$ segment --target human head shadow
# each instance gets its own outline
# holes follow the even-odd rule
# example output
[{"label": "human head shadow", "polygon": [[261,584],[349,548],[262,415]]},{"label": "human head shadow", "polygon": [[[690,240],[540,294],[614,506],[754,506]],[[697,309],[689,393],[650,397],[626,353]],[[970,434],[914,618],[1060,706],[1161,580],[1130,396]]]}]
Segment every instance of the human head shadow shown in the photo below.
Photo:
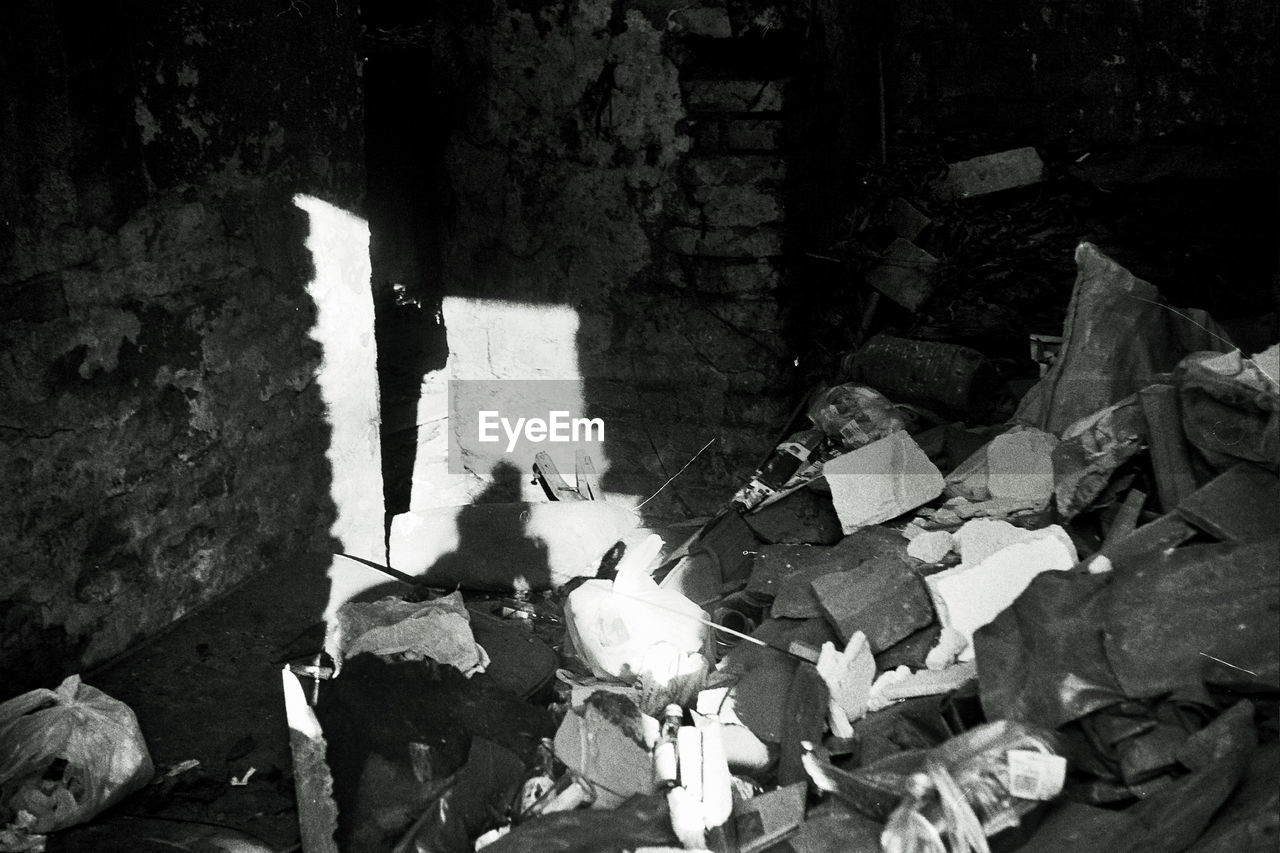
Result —
[{"label": "human head shadow", "polygon": [[433,585],[432,578],[460,579],[459,587],[486,592],[506,592],[523,589],[542,590],[550,587],[552,580],[547,544],[529,531],[527,507],[521,502],[522,471],[510,462],[501,461],[491,470],[492,481],[470,504],[461,508],[456,519],[458,542],[456,549],[442,556],[422,574],[425,584]]}]

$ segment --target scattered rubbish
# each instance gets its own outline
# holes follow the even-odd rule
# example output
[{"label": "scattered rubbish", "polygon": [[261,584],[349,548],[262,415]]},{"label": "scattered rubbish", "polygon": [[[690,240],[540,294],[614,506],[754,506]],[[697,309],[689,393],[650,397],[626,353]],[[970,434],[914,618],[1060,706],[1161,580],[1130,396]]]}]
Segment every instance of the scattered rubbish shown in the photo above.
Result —
[{"label": "scattered rubbish", "polygon": [[1035,149],[1030,146],[980,156],[948,164],[946,177],[935,187],[935,193],[942,199],[960,199],[980,196],[1037,183],[1044,178],[1044,164]]},{"label": "scattered rubbish", "polygon": [[943,488],[943,476],[905,431],[898,431],[858,449],[829,461],[824,465],[824,476],[831,488],[832,499],[844,531],[849,534],[858,528],[890,520],[920,506],[938,496]]},{"label": "scattered rubbish", "polygon": [[335,645],[334,661],[339,662],[363,653],[399,657],[409,660],[429,659],[455,667],[467,677],[485,670],[489,663],[488,653],[475,641],[470,622],[470,615],[459,592],[435,600],[419,603],[391,597],[372,602],[350,602],[339,609],[337,634],[329,641]]},{"label": "scattered rubbish", "polygon": [[922,579],[905,561],[893,556],[868,560],[850,571],[825,575],[811,582],[811,588],[825,618],[843,642],[850,642],[858,632],[865,635],[872,651],[877,653],[934,621],[934,610]]},{"label": "scattered rubbish", "polygon": [[933,221],[908,201],[900,197],[896,197],[890,200],[886,217],[887,223],[891,230],[904,240],[915,241]]},{"label": "scattered rubbish", "polygon": [[841,738],[851,738],[854,733],[850,724],[865,715],[876,666],[865,636],[859,630],[850,638],[843,651],[837,651],[833,643],[824,643],[820,651],[816,667],[828,689],[830,697],[828,723],[834,735]]},{"label": "scattered rubbish", "polygon": [[1161,302],[1157,288],[1138,278],[1086,241],[1076,248],[1077,277],[1065,320],[1062,349],[1041,381],[1030,390],[1019,405],[1013,420],[1058,434],[1073,423],[1119,401],[1157,380],[1157,376],[1173,370],[1187,353],[1230,348],[1204,311],[1174,311]]},{"label": "scattered rubbish", "polygon": [[[1279,350],[1224,354],[1208,315],[1170,310],[1154,290],[1087,243],[1076,249],[1078,274],[1062,338],[1033,334],[1031,358],[1042,374],[1010,421],[994,423],[1003,382],[994,362],[967,346],[879,334],[844,359],[838,385],[818,384],[792,414],[783,440],[715,516],[650,533],[620,507],[603,504],[590,458],[577,459],[575,488],[541,463],[548,504],[495,505],[470,519],[487,535],[473,565],[462,518],[401,518],[391,543],[413,597],[440,595],[432,586],[467,575],[462,590],[424,603],[389,598],[341,608],[341,675],[315,681],[320,699],[311,715],[294,672],[320,676],[325,661],[285,670],[294,744],[299,810],[306,853],[343,849],[536,851],[693,849],[974,853],[1005,830],[1003,850],[1196,849],[1218,853],[1268,830],[1262,807],[1275,802],[1274,718],[1280,655],[1266,639],[1280,634],[1280,584],[1276,578],[1279,441],[1267,432],[1280,417]],[[902,306],[918,308],[931,290],[937,262],[912,243],[930,220],[901,199],[887,217],[899,236],[866,279]],[[953,198],[1040,179],[1027,148],[952,167]],[[549,541],[536,571],[500,551],[518,535]]]},{"label": "scattered rubbish", "polygon": [[1045,535],[1007,544],[989,555],[965,554],[965,539],[961,540],[962,565],[930,576],[925,579],[942,625],[961,634],[966,639],[966,647],[959,655],[960,660],[971,660],[974,654],[972,639],[974,631],[989,623],[1017,599],[1033,578],[1046,571],[1066,571],[1077,563],[1074,547],[1064,544],[1059,536]]},{"label": "scattered rubbish", "polygon": [[932,294],[940,265],[940,260],[907,239],[899,237],[892,242],[884,254],[881,263],[870,270],[865,276],[866,283],[880,293],[910,311],[916,311]]},{"label": "scattered rubbish", "polygon": [[951,665],[935,670],[930,669],[913,671],[904,666],[884,672],[871,687],[868,697],[868,710],[877,711],[905,699],[950,693],[976,678],[977,672],[976,664],[971,661]]},{"label": "scattered rubbish", "polygon": [[653,534],[624,555],[614,581],[588,580],[571,593],[565,603],[566,629],[575,650],[597,677],[649,679],[653,699],[645,702],[645,711],[656,711],[672,701],[685,705],[701,687],[711,653],[706,615],[700,607],[675,590],[661,588],[648,573],[662,546],[662,540]]},{"label": "scattered rubbish", "polygon": [[794,475],[809,463],[810,458],[824,439],[823,431],[817,429],[807,429],[794,434],[777,446],[747,484],[734,495],[732,502],[743,510],[751,510],[783,490]]},{"label": "scattered rubbish", "polygon": [[832,442],[837,452],[855,450],[903,429],[905,421],[889,400],[877,390],[857,383],[845,383],[831,388],[818,395],[809,408],[809,418]]},{"label": "scattered rubbish", "polygon": [[1219,471],[1239,461],[1253,462],[1274,472],[1280,469],[1280,344],[1274,344],[1266,350],[1248,358],[1237,350],[1223,354],[1195,353],[1183,360],[1175,371],[1183,428],[1188,441]]},{"label": "scattered rubbish", "polygon": [[895,402],[915,404],[931,410],[962,414],[989,407],[1000,390],[1000,377],[992,364],[979,352],[971,348],[942,342],[914,340],[879,333],[846,357],[842,363],[842,373],[850,379],[873,387]]},{"label": "scattered rubbish", "polygon": [[0,818],[5,832],[22,844],[43,844],[38,837],[88,820],[151,782],[154,768],[134,712],[125,704],[82,682],[79,675],[70,675],[54,690],[39,688],[0,703]]},{"label": "scattered rubbish", "polygon": [[242,787],[247,786],[251,778],[256,774],[258,768],[250,766],[244,773],[239,776],[232,775],[228,783],[233,787]]},{"label": "scattered rubbish", "polygon": [[952,534],[946,530],[934,531],[925,531],[921,530],[908,541],[907,554],[926,563],[937,563],[943,560],[952,550],[954,542]]},{"label": "scattered rubbish", "polygon": [[1147,442],[1147,427],[1142,408],[1136,395],[1131,395],[1068,426],[1062,433],[1061,440],[1052,453],[1055,504],[1059,515],[1064,521],[1068,521],[1087,509],[1103,492],[1118,468],[1141,451]]}]

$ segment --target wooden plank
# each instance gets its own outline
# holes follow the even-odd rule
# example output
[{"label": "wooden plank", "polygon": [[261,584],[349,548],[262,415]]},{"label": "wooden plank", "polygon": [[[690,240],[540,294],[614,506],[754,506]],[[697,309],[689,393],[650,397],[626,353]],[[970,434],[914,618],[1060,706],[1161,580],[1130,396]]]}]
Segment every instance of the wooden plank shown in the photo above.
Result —
[{"label": "wooden plank", "polygon": [[1161,511],[1172,512],[1183,499],[1195,491],[1197,487],[1188,447],[1182,428],[1176,389],[1169,384],[1157,384],[1146,387],[1139,392],[1139,400],[1148,425],[1150,452],[1156,480]]},{"label": "wooden plank", "polygon": [[578,449],[575,454],[575,468],[577,491],[579,495],[588,500],[604,500],[604,494],[599,482],[599,478],[591,458],[585,451]]},{"label": "wooden plank", "polygon": [[542,486],[544,491],[551,500],[586,500],[583,496],[563,479],[550,455],[544,451],[536,454],[533,468],[535,475]]}]

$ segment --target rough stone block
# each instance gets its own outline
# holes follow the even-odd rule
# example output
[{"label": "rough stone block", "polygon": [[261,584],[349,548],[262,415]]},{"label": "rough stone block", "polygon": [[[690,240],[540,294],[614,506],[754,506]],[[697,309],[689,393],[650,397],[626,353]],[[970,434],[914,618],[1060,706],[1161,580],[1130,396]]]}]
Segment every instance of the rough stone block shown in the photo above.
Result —
[{"label": "rough stone block", "polygon": [[747,516],[745,520],[762,540],[772,544],[801,544],[830,545],[839,541],[842,535],[841,526],[828,497],[806,488],[798,490],[787,497]]},{"label": "rough stone block", "polygon": [[864,562],[852,571],[824,575],[810,584],[824,616],[843,641],[847,642],[858,630],[864,633],[873,652],[884,650],[930,624],[934,616],[929,596],[920,577],[897,557],[880,557]]},{"label": "rough stone block", "polygon": [[686,183],[694,186],[749,185],[780,186],[786,179],[786,166],[784,158],[772,155],[721,155],[691,157],[686,161],[684,175]]},{"label": "rough stone block", "polygon": [[761,295],[775,291],[781,285],[782,273],[768,260],[750,261],[722,261],[714,259],[699,259],[692,264],[690,282],[695,290],[708,293],[742,295]]},{"label": "rough stone block", "polygon": [[995,437],[987,446],[988,474],[987,489],[993,498],[1025,499],[1042,508],[1047,505],[1054,488],[1054,474],[1052,454],[1059,442],[1056,436],[1033,428],[1011,431]]},{"label": "rough stone block", "polygon": [[814,567],[813,578],[828,573],[852,570],[862,563],[875,558],[891,558],[906,565],[906,541],[896,532],[883,527],[873,526],[854,532],[828,547],[802,544],[792,545],[779,544],[762,546],[759,550],[748,585],[747,590],[772,597],[777,595],[786,576]]},{"label": "rough stone block", "polygon": [[777,112],[783,110],[785,81],[773,80],[692,80],[681,84],[686,107],[691,111],[726,112]]},{"label": "rough stone block", "polygon": [[883,262],[869,271],[865,277],[867,283],[888,298],[914,312],[932,294],[940,262],[937,258],[905,239],[899,238],[893,241],[884,256]]},{"label": "rough stone block", "polygon": [[1044,164],[1035,149],[1030,146],[977,157],[950,164],[947,175],[937,188],[938,195],[943,198],[955,199],[979,196],[1036,183],[1044,178]]},{"label": "rough stone block", "polygon": [[938,496],[944,485],[942,475],[906,432],[898,431],[828,462],[824,467],[825,479],[831,487],[833,502],[847,534],[861,527],[886,521],[918,507]]},{"label": "rough stone block", "polygon": [[733,119],[724,122],[720,142],[725,150],[741,152],[777,151],[782,149],[784,140],[784,127],[781,119]]},{"label": "rough stone block", "polygon": [[703,223],[711,227],[757,226],[780,222],[784,217],[783,203],[779,192],[747,186],[714,186],[698,188],[692,194]]},{"label": "rough stone block", "polygon": [[758,228],[712,228],[704,230],[684,227],[673,228],[667,234],[667,244],[669,248],[681,254],[692,256],[732,258],[760,258],[781,256],[783,249],[783,234],[779,228],[766,226]]}]

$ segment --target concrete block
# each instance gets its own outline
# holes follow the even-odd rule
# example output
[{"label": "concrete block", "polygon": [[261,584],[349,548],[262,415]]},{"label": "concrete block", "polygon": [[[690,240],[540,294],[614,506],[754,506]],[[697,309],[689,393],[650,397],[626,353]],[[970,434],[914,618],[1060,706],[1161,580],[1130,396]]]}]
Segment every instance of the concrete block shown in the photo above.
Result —
[{"label": "concrete block", "polygon": [[1016,600],[1036,576],[1045,571],[1066,571],[1076,563],[1075,550],[1064,543],[1058,535],[1051,534],[1008,545],[973,566],[962,566],[932,575],[925,579],[941,624],[962,634],[968,645],[958,656],[961,661],[973,660],[973,632],[989,623]]},{"label": "concrete block", "polygon": [[991,497],[1026,500],[1041,508],[1046,507],[1052,494],[1055,482],[1052,454],[1059,442],[1055,435],[1036,429],[1023,429],[1008,432],[995,437],[987,446],[988,475],[987,489]]},{"label": "concrete block", "polygon": [[691,111],[726,112],[777,112],[783,109],[785,81],[777,80],[692,80],[681,84],[686,108]]},{"label": "concrete block", "polygon": [[915,311],[932,293],[940,262],[937,258],[905,239],[896,238],[886,251],[882,263],[870,270],[865,277],[867,283],[885,296],[909,310]]},{"label": "concrete block", "polygon": [[811,587],[824,616],[843,642],[848,642],[858,630],[865,634],[872,651],[878,653],[933,622],[934,614],[928,593],[921,578],[902,561],[893,557],[881,557],[866,562],[851,571],[825,575],[812,582]]},{"label": "concrete block", "polygon": [[886,217],[888,226],[900,237],[908,241],[915,241],[924,230],[932,223],[931,219],[906,200],[899,197],[891,200]]},{"label": "concrete block", "polygon": [[829,461],[824,467],[825,478],[831,488],[833,502],[845,533],[850,533],[858,528],[889,520],[918,507],[938,496],[942,491],[944,483],[941,473],[905,431],[897,431],[868,445]]},{"label": "concrete block", "polygon": [[941,198],[954,199],[974,197],[1037,183],[1044,178],[1044,164],[1033,147],[1024,147],[956,162],[949,165],[947,175],[937,187],[936,192]]},{"label": "concrete block", "polygon": [[977,565],[996,553],[1013,544],[1051,537],[1058,538],[1075,559],[1076,551],[1073,541],[1062,527],[1055,525],[1033,530],[1018,527],[1004,520],[987,518],[977,518],[968,521],[953,534],[955,546],[961,557],[960,568]]}]

